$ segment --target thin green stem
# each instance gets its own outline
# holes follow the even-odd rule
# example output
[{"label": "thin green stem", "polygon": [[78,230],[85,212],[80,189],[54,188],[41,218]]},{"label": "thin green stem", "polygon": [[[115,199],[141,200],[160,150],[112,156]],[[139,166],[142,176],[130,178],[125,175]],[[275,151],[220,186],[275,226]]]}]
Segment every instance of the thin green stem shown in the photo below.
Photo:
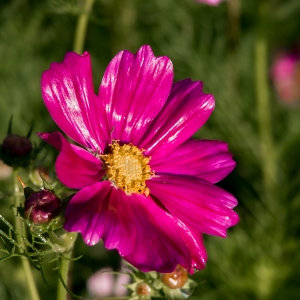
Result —
[{"label": "thin green stem", "polygon": [[274,198],[276,195],[275,189],[276,185],[276,170],[275,153],[272,130],[271,117],[271,111],[269,95],[268,74],[268,70],[267,41],[263,35],[259,34],[257,37],[255,44],[255,63],[257,110],[259,131],[261,144],[261,162],[265,194],[268,207],[274,216],[276,213],[276,209],[274,206]]},{"label": "thin green stem", "polygon": [[240,88],[239,81],[239,73],[238,64],[236,63],[237,59],[237,48],[239,39],[240,31],[240,0],[232,0],[227,2],[228,8],[228,29],[229,51],[228,61],[229,63],[228,67],[230,68],[228,72],[230,76],[228,81],[229,85],[229,91],[231,95],[234,95],[233,98],[238,100],[239,96],[239,92]]},{"label": "thin green stem", "polygon": [[86,33],[89,16],[92,9],[93,3],[94,5],[94,0],[84,0],[82,9],[78,19],[77,24],[75,35],[74,46],[73,48],[76,53],[81,54],[82,54],[83,50]]},{"label": "thin green stem", "polygon": [[[68,287],[69,271],[71,260],[70,260],[67,258],[71,258],[72,252],[73,251],[69,251],[69,252],[64,254],[64,255],[67,259],[65,259],[59,258],[59,266],[60,270],[59,271],[61,274],[61,278]],[[58,283],[57,294],[57,300],[66,300],[68,296],[68,293],[66,289],[62,283],[60,279],[59,279]]]},{"label": "thin green stem", "polygon": [[32,273],[31,267],[29,262],[27,258],[26,257],[22,257],[22,263],[24,271],[24,272],[26,275],[25,277],[27,281],[29,293],[30,293],[31,297],[30,299],[34,300],[38,300],[40,299],[35,283]]},{"label": "thin green stem", "polygon": [[228,24],[229,30],[228,35],[229,33],[230,46],[235,49],[238,43],[238,41],[240,34],[240,25],[241,5],[240,0],[232,0],[227,2],[228,8],[228,19],[229,17]]},{"label": "thin green stem", "polygon": [[126,297],[115,297],[101,298],[102,299],[98,298],[93,299],[95,300],[125,300],[129,298],[125,296]]},{"label": "thin green stem", "polygon": [[[33,300],[38,300],[40,299],[38,293],[33,276],[30,264],[27,258],[25,257],[21,257],[22,264],[24,273],[24,276],[23,276],[25,284],[28,288],[28,291],[30,295],[30,299]],[[13,178],[14,184],[14,206],[19,208],[20,204],[21,192],[20,188],[20,184],[17,180],[17,176],[18,170],[14,170]],[[19,217],[15,216],[15,229],[19,228],[20,232],[24,233],[24,228]],[[24,247],[23,248],[23,249],[27,249],[20,235],[17,235],[17,242]]]}]

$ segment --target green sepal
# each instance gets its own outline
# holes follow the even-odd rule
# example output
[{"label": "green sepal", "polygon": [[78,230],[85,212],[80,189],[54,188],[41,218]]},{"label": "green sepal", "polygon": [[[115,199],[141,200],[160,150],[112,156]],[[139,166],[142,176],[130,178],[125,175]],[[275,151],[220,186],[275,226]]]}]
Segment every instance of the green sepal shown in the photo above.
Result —
[{"label": "green sepal", "polygon": [[40,176],[42,180],[44,189],[48,190],[53,193],[55,194],[54,189],[54,187],[48,182],[47,181],[40,172]]},{"label": "green sepal", "polygon": [[62,209],[66,207],[72,198],[75,194],[76,193],[72,193],[72,194],[68,196],[61,200],[61,205]]},{"label": "green sepal", "polygon": [[24,193],[25,199],[28,199],[35,191],[29,187],[27,186],[26,186],[23,191]]},{"label": "green sepal", "polygon": [[24,215],[25,211],[24,207],[20,206],[21,207],[17,207],[17,212],[20,216],[24,218]]},{"label": "green sepal", "polygon": [[[49,223],[41,224],[36,224],[33,222],[27,219],[26,220],[27,223],[32,234],[39,235],[47,232],[56,230],[62,228],[62,227],[64,223],[64,218],[61,213],[60,215],[52,219]],[[24,213],[23,215],[20,216],[24,216]]]},{"label": "green sepal", "polygon": [[190,279],[188,279],[188,280],[182,288],[172,289],[168,288],[165,284],[163,287],[163,292],[168,299],[175,300],[182,300],[186,299],[192,294],[193,290],[197,285],[198,284],[194,281]]},{"label": "green sepal", "polygon": [[152,284],[155,290],[161,290],[163,286],[163,284],[161,280],[157,279],[155,279]]},{"label": "green sepal", "polygon": [[138,283],[142,281],[141,279],[139,282],[135,282],[130,284],[124,285],[129,291],[135,292],[136,288],[136,286]]},{"label": "green sepal", "polygon": [[62,228],[57,229],[59,230],[53,231],[48,231],[49,241],[51,242],[51,246],[53,250],[57,253],[67,253],[73,248],[75,241],[77,237],[77,233],[75,232],[68,232]]},{"label": "green sepal", "polygon": [[154,271],[151,271],[147,273],[151,278],[156,279],[158,278],[158,273]]},{"label": "green sepal", "polygon": [[58,229],[62,227],[64,223],[65,219],[62,215],[62,213],[60,213],[60,215],[52,219],[49,223],[46,228],[47,231],[53,231]]},{"label": "green sepal", "polygon": [[13,134],[12,133],[12,129],[13,115],[10,117],[8,128],[7,131],[7,135]]},{"label": "green sepal", "polygon": [[34,123],[31,124],[33,125],[31,125],[29,130],[26,136],[28,139],[29,139],[32,133],[34,125]]}]

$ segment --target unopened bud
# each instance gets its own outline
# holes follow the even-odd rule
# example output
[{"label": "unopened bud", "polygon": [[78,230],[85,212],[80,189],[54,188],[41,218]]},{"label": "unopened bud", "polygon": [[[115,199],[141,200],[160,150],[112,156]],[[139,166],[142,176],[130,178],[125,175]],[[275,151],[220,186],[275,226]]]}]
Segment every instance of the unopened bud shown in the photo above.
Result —
[{"label": "unopened bud", "polygon": [[48,190],[42,190],[32,193],[25,201],[25,217],[36,224],[46,224],[50,222],[54,218],[59,215],[60,211],[60,199],[52,192]]},{"label": "unopened bud", "polygon": [[6,155],[10,156],[14,158],[21,158],[28,155],[32,149],[32,144],[30,140],[26,137],[19,136],[18,134],[10,134],[3,140],[2,147],[2,152]]},{"label": "unopened bud", "polygon": [[164,273],[161,275],[162,281],[163,283],[171,289],[173,289],[182,288],[187,281],[188,279],[188,274],[186,269],[179,265],[177,265],[176,269],[171,273]]},{"label": "unopened bud", "polygon": [[141,282],[137,284],[136,289],[136,293],[140,300],[146,300],[151,299],[151,294],[152,290],[150,286],[145,282]]}]

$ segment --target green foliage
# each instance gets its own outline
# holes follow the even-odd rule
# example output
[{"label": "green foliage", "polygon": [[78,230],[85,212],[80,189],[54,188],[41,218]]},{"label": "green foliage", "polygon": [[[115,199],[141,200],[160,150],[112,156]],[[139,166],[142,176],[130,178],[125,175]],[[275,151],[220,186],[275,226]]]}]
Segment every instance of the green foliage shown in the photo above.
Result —
[{"label": "green foliage", "polygon": [[[271,134],[275,171],[272,177],[272,188],[266,189],[264,178],[265,169],[261,149],[262,144],[257,111],[254,46],[259,33],[264,36],[268,45],[268,66],[277,50],[289,49],[298,43],[300,26],[299,18],[300,8],[299,0],[229,0],[216,7],[207,6],[192,0],[97,0],[91,15],[84,48],[92,55],[94,82],[96,92],[106,66],[118,51],[125,49],[135,52],[143,44],[150,44],[156,55],[168,55],[174,64],[176,81],[189,77],[195,80],[203,80],[205,92],[214,94],[216,101],[216,108],[211,118],[195,136],[199,138],[218,139],[226,141],[237,162],[236,170],[219,185],[232,193],[239,199],[238,212],[241,220],[239,225],[229,230],[227,239],[206,236],[205,240],[209,257],[206,269],[197,273],[193,278],[197,282],[205,282],[196,288],[192,298],[196,300],[225,299],[298,299],[300,294],[299,277],[300,257],[297,250],[300,246],[299,230],[300,226],[300,167],[300,130],[299,105],[289,106],[279,100],[273,89],[272,83],[268,82],[270,96]],[[24,136],[34,120],[34,131],[53,131],[56,127],[42,103],[40,88],[40,78],[43,71],[54,61],[61,61],[66,53],[72,49],[80,1],[56,0],[15,0],[0,2],[0,55],[2,59],[0,70],[0,139],[5,137],[10,116],[14,115],[14,132]],[[101,247],[87,248],[79,240],[78,249],[85,255],[75,268],[73,289],[76,294],[85,294],[85,281],[96,269],[109,263],[118,266],[118,258],[109,256]],[[7,280],[5,270],[19,270],[13,259],[4,261],[5,267],[0,267],[0,299],[24,299],[20,287],[15,288],[18,278],[15,283]],[[1,233],[1,242],[7,258],[11,256],[16,245],[11,240],[12,229],[2,220]],[[43,299],[53,299],[55,280],[49,276],[50,287],[38,281]],[[0,182],[1,195],[9,196],[8,182]],[[8,220],[10,212],[3,209],[6,200],[1,199],[1,214]],[[43,256],[29,256],[37,266],[41,266]],[[53,166],[54,157],[49,151],[46,164]],[[45,275],[52,271],[46,268]]]},{"label": "green foliage", "polygon": [[[160,299],[177,300],[183,300],[189,297],[192,293],[194,289],[197,285],[197,283],[189,278],[186,278],[186,281],[183,286],[175,288],[172,285],[172,288],[165,284],[163,279],[160,273],[153,271],[146,273],[140,271],[128,263],[124,261],[124,266],[125,274],[128,274],[131,278],[132,283],[126,285],[127,289],[131,292],[128,300],[156,300]],[[185,276],[179,272],[169,280],[174,286],[180,276]],[[148,287],[147,288],[145,293],[145,288],[139,289],[140,286]]]},{"label": "green foliage", "polygon": [[[40,272],[46,284],[47,283],[46,279],[44,275],[43,266],[44,263],[50,259],[45,257],[50,254],[55,254],[51,242],[47,240],[44,236],[38,234],[32,235],[32,241],[29,241],[26,237],[23,231],[19,228],[14,228],[4,217],[0,215],[0,219],[8,228],[8,234],[1,230],[0,231],[0,236],[2,243],[0,250],[4,256],[1,256],[0,261],[2,261],[14,257],[22,256],[27,258],[34,267],[36,269]],[[37,248],[36,244],[40,244],[45,246],[48,245],[48,249],[44,250]],[[60,257],[56,256],[55,261]],[[16,252],[16,247],[20,251]],[[13,235],[15,235],[16,239]]]}]

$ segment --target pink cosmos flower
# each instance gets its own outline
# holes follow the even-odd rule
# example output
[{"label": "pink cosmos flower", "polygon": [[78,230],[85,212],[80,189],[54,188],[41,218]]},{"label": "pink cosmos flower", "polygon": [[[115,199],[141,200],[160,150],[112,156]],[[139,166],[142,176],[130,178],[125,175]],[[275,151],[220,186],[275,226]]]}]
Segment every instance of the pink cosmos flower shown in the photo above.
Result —
[{"label": "pink cosmos flower", "polygon": [[203,3],[209,5],[215,6],[219,5],[222,1],[227,1],[225,0],[197,0],[197,2]]},{"label": "pink cosmos flower", "polygon": [[82,55],[69,52],[62,63],[54,63],[42,75],[42,92],[44,101],[53,119],[66,134],[81,146],[70,144],[61,133],[39,133],[40,137],[58,149],[60,153],[56,162],[56,170],[59,180],[70,188],[80,189],[68,204],[64,228],[69,231],[79,231],[88,245],[94,245],[102,238],[107,249],[117,249],[122,257],[142,271],[172,272],[178,264],[193,272],[193,268],[204,269],[207,256],[203,241],[203,233],[225,237],[227,228],[238,223],[238,215],[231,209],[237,205],[237,200],[230,194],[213,184],[224,178],[234,168],[235,164],[226,144],[220,141],[196,140],[189,139],[208,119],[214,108],[214,99],[212,95],[203,94],[203,82],[188,79],[173,83],[173,68],[169,57],[155,57],[149,46],[142,46],[136,55],[126,51],[119,52],[108,66],[101,82],[98,95],[94,94],[90,57],[87,52]]}]

